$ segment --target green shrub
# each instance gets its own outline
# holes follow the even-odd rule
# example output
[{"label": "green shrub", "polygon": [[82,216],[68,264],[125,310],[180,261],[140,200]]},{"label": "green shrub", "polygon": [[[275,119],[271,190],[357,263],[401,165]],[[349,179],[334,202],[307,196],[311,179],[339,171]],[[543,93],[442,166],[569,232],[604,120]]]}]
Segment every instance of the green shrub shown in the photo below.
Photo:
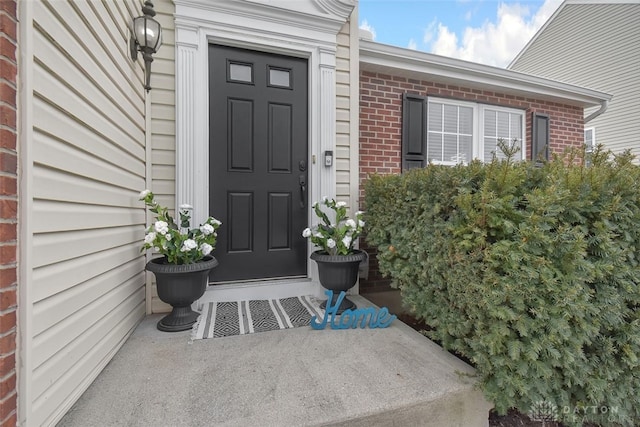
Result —
[{"label": "green shrub", "polygon": [[380,269],[401,290],[405,303],[435,330],[429,334],[447,349],[463,354],[476,366],[481,389],[501,414],[512,406],[526,413],[540,401],[554,404],[567,424],[591,421],[606,424],[636,425],[640,423],[640,270],[640,172],[628,154],[615,157],[599,149],[593,154],[591,167],[584,167],[577,157],[556,159],[545,164],[507,161],[452,167],[432,166],[393,176],[372,176],[366,183],[367,242],[377,248]]}]

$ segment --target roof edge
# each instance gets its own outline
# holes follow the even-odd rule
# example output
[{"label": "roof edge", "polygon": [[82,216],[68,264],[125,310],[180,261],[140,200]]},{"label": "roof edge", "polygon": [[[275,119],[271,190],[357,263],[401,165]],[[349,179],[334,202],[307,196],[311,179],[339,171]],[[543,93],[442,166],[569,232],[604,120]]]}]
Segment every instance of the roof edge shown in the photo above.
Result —
[{"label": "roof edge", "polygon": [[471,83],[491,85],[528,93],[532,95],[537,94],[572,102],[587,107],[599,105],[603,102],[611,99],[612,95],[599,91],[506,69],[404,48],[397,47],[360,39],[360,62],[363,63],[449,78],[454,78]]}]

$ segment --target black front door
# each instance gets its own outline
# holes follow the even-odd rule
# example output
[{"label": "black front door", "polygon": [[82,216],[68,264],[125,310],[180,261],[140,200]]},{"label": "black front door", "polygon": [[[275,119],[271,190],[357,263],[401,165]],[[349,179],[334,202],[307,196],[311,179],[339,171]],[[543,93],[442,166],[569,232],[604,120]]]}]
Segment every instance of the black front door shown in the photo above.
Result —
[{"label": "black front door", "polygon": [[307,244],[301,233],[307,225],[308,151],[307,60],[216,45],[209,45],[210,115],[209,121],[210,167],[209,212],[223,223],[218,232],[218,242],[214,253],[220,264],[210,275],[212,282],[220,282],[285,277],[306,276]]}]

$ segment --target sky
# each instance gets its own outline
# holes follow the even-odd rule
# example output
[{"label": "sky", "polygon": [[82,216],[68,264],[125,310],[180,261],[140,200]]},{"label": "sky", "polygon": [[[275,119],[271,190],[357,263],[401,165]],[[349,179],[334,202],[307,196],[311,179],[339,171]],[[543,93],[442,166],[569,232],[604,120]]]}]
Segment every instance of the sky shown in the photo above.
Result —
[{"label": "sky", "polygon": [[359,27],[371,31],[376,42],[398,46],[505,68],[561,4],[563,0],[359,0]]}]

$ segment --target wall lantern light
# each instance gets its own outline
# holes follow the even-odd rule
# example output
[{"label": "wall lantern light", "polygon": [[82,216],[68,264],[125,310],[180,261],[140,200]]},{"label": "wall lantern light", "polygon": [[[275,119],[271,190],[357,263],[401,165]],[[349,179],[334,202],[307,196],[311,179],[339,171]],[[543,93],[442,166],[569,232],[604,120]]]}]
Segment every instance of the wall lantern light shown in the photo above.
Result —
[{"label": "wall lantern light", "polygon": [[147,92],[151,89],[150,82],[151,64],[153,60],[152,55],[156,53],[162,42],[162,29],[160,24],[153,18],[156,14],[152,1],[146,0],[142,8],[143,16],[136,17],[133,21],[133,29],[130,41],[130,51],[133,61],[137,60],[138,51],[142,52],[145,65],[145,88]]}]

